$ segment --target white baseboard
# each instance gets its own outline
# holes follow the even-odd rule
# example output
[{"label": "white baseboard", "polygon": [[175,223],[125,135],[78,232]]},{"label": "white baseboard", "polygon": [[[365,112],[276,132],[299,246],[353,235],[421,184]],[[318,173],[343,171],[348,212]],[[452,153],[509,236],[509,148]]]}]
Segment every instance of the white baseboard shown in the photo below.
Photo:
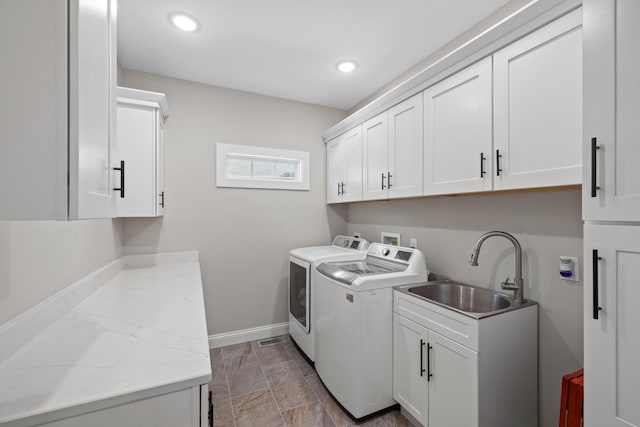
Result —
[{"label": "white baseboard", "polygon": [[277,324],[267,325],[259,327],[218,334],[209,336],[209,345],[211,349],[241,343],[283,335],[287,334],[289,330],[289,324],[287,322]]}]

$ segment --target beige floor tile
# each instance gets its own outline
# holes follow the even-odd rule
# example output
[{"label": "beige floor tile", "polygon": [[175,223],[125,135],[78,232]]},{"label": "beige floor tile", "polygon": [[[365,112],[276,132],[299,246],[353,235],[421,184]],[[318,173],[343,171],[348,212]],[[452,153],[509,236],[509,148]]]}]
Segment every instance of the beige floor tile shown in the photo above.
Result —
[{"label": "beige floor tile", "polygon": [[236,427],[280,427],[285,425],[269,388],[268,388],[241,395],[232,397],[232,405],[235,417]]},{"label": "beige floor tile", "polygon": [[319,402],[324,402],[326,398],[331,398],[328,392],[316,373],[305,376],[305,379],[318,398]]},{"label": "beige floor tile", "polygon": [[250,352],[231,359],[225,359],[226,372],[230,395],[235,396],[248,393],[254,391],[268,387],[267,383],[262,370],[254,353]]},{"label": "beige floor tile", "polygon": [[289,354],[282,345],[278,344],[264,347],[254,347],[254,351],[256,354],[263,368],[265,369],[276,364],[289,360],[291,360],[291,356]]},{"label": "beige floor tile", "polygon": [[237,344],[224,347],[221,348],[224,361],[252,353],[252,348],[251,343],[248,342],[246,343]]},{"label": "beige floor tile", "polygon": [[294,362],[290,360],[272,366],[264,370],[267,380],[281,411],[285,411],[296,407],[316,401],[317,397],[306,381]]},{"label": "beige floor tile", "polygon": [[293,427],[335,427],[335,425],[324,409],[320,402],[316,402],[305,405],[283,412],[283,417],[287,425]]},{"label": "beige floor tile", "polygon": [[399,410],[394,410],[381,416],[380,418],[387,426],[392,427],[412,427],[413,425],[409,420],[402,415]]},{"label": "beige floor tile", "polygon": [[354,422],[352,418],[344,412],[344,411],[334,400],[331,395],[322,402],[325,409],[331,418],[334,423],[337,427],[345,427],[354,424]]},{"label": "beige floor tile", "polygon": [[226,374],[223,360],[222,356],[222,352],[220,348],[212,349],[210,353],[212,372],[212,379],[210,384],[227,384]]},{"label": "beige floor tile", "polygon": [[311,365],[300,352],[293,344],[289,342],[289,343],[283,345],[284,347],[291,357],[296,363],[304,376],[309,375],[315,373],[315,369]]}]

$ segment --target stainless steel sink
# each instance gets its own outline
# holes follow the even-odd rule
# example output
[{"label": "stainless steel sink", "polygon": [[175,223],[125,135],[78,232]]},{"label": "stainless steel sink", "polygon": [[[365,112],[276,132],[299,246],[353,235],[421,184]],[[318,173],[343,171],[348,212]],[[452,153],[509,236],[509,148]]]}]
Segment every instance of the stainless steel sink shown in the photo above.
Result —
[{"label": "stainless steel sink", "polygon": [[530,301],[526,301],[515,305],[511,297],[491,290],[447,280],[442,280],[421,284],[404,286],[397,289],[401,292],[421,298],[456,311],[474,318],[482,318],[531,305],[536,303]]}]

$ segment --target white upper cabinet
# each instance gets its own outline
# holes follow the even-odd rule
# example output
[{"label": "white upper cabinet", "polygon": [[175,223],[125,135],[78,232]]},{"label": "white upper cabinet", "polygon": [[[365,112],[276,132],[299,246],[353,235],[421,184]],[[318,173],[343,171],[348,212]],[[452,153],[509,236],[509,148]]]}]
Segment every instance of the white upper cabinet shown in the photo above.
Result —
[{"label": "white upper cabinet", "polygon": [[640,221],[640,169],[637,164],[640,157],[640,85],[637,80],[640,75],[640,52],[638,45],[640,38],[640,2],[633,0],[605,0],[601,1],[585,1],[584,48],[584,95],[585,99],[584,150],[583,219],[591,220]]},{"label": "white upper cabinet", "polygon": [[1,2],[0,7],[0,53],[4,59],[0,65],[0,90],[3,100],[0,116],[0,181],[4,183],[0,188],[0,220],[25,220],[105,218],[114,217],[113,182],[111,147],[115,134],[116,31],[116,13],[115,0],[22,0]]},{"label": "white upper cabinet", "polygon": [[124,171],[119,170],[120,181],[117,185],[125,190],[116,195],[117,217],[150,217],[163,215],[165,202],[164,181],[164,123],[168,113],[168,105],[164,94],[120,87],[118,89],[117,143],[114,158],[124,166]]},{"label": "white upper cabinet", "polygon": [[492,62],[490,56],[433,86],[424,91],[424,194],[429,195],[488,191],[492,190]]},{"label": "white upper cabinet", "polygon": [[420,93],[369,120],[362,125],[363,139],[363,200],[369,200],[417,196],[422,195],[423,165],[422,155],[423,137],[423,129],[422,94]]},{"label": "white upper cabinet", "polygon": [[388,174],[387,185],[389,198],[410,197],[423,195],[423,98],[421,92],[388,110],[388,129],[389,133],[388,146]]},{"label": "white upper cabinet", "polygon": [[582,9],[577,9],[494,54],[494,147],[495,151],[494,176],[494,190],[581,184],[582,177]]},{"label": "white upper cabinet", "polygon": [[362,126],[363,140],[363,200],[385,199],[388,198],[388,188],[387,186],[388,176],[390,172],[388,168],[388,119],[387,112],[385,112],[367,121]]},{"label": "white upper cabinet", "polygon": [[362,137],[361,126],[359,126],[327,143],[327,203],[338,203],[362,200]]}]

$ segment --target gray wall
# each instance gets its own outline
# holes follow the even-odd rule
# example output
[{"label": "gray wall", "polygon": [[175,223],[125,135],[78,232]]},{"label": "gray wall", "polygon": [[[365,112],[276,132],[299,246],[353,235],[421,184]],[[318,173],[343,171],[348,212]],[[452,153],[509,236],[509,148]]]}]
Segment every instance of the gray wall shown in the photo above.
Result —
[{"label": "gray wall", "polygon": [[[325,153],[320,133],[346,116],[343,111],[194,83],[124,69],[124,86],[167,93],[170,112],[166,127],[165,168],[166,212],[162,219],[124,219],[125,253],[137,253],[200,250],[209,335],[274,324],[287,321],[288,252],[291,248],[328,243],[333,235],[346,232],[346,207],[333,208],[325,206]],[[215,146],[217,142],[309,151],[311,160],[311,191],[264,190],[215,188]]]},{"label": "gray wall", "polygon": [[91,220],[87,221],[59,222],[53,221],[28,221],[0,222],[0,324],[4,323],[67,286],[120,256],[122,247],[121,238],[122,228],[119,220]]},{"label": "gray wall", "polygon": [[402,233],[402,244],[409,246],[409,238],[418,238],[418,248],[425,252],[428,268],[435,274],[462,282],[498,290],[505,278],[514,276],[514,247],[505,239],[493,237],[482,245],[478,267],[469,266],[468,261],[476,239],[484,232],[491,230],[501,230],[513,233],[522,245],[525,286],[525,297],[539,302],[539,362],[540,426],[556,425],[559,411],[561,376],[583,367],[583,327],[582,282],[568,282],[558,278],[559,256],[581,256],[583,247],[580,190],[452,197],[352,204],[348,208],[348,233],[360,232],[369,241],[379,241],[381,231]]}]

